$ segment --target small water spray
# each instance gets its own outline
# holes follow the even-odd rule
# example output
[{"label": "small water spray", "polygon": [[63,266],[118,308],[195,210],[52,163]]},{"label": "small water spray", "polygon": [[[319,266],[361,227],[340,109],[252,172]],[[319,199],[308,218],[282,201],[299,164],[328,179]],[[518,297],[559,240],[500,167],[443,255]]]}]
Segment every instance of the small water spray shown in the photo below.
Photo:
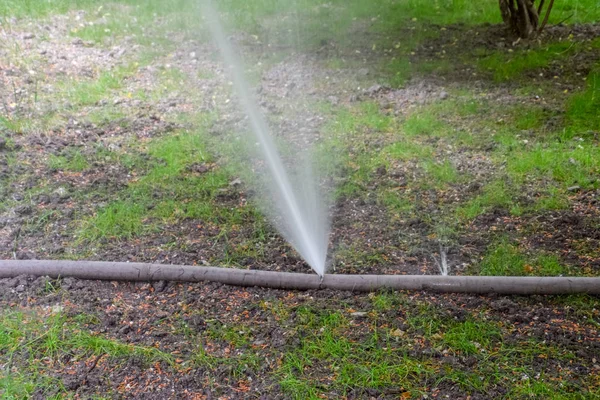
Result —
[{"label": "small water spray", "polygon": [[439,271],[442,276],[448,276],[449,274],[450,269],[447,258],[447,251],[449,250],[440,243],[439,259],[435,257],[435,255],[432,256],[438,267]]},{"label": "small water spray", "polygon": [[268,193],[261,200],[273,205],[270,214],[278,229],[318,275],[322,277],[325,273],[329,231],[329,223],[323,198],[316,178],[310,165],[310,157],[299,154],[295,168],[286,167],[274,142],[266,120],[253,97],[243,72],[243,65],[225,34],[218,15],[210,0],[203,0],[203,12],[214,40],[219,48],[229,72],[242,107],[248,117],[251,129],[258,143],[261,156],[264,158],[268,173],[265,177],[268,183]]}]

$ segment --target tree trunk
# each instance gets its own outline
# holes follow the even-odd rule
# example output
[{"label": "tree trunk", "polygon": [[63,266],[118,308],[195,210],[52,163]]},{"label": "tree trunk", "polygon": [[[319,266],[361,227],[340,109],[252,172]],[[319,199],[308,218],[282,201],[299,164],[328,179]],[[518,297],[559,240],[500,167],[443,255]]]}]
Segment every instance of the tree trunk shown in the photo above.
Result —
[{"label": "tree trunk", "polygon": [[[532,37],[538,32],[539,18],[539,12],[534,5],[534,0],[499,0],[500,11],[504,22],[511,31],[519,37],[525,39]],[[540,12],[543,5],[542,1],[539,8]]]}]

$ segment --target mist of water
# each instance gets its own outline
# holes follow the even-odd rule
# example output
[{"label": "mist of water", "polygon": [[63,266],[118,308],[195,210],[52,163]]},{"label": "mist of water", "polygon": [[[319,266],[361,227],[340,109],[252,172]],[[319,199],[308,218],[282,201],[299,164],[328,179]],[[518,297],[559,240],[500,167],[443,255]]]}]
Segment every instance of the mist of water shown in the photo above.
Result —
[{"label": "mist of water", "polygon": [[203,12],[214,40],[218,47],[227,66],[241,105],[248,117],[251,129],[258,143],[260,154],[266,165],[267,176],[262,177],[267,183],[267,193],[259,197],[259,201],[265,202],[264,206],[275,225],[289,242],[319,276],[325,275],[329,230],[329,222],[324,200],[319,187],[317,178],[312,170],[309,154],[296,153],[295,165],[284,164],[265,118],[252,95],[244,73],[243,63],[226,36],[217,12],[209,0],[204,0]]}]

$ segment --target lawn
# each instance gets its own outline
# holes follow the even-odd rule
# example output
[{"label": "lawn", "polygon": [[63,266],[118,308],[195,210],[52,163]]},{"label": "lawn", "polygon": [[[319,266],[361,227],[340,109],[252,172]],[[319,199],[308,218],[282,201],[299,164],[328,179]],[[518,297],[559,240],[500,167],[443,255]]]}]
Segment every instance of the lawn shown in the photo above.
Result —
[{"label": "lawn", "polygon": [[[331,205],[329,273],[437,274],[440,248],[446,249],[451,275],[600,276],[600,8],[595,0],[557,1],[547,29],[535,41],[514,40],[503,30],[497,2],[435,1],[225,0],[218,2],[224,24],[244,60],[246,76],[281,149],[284,162],[295,162],[296,146],[309,147]],[[306,398],[600,399],[600,300],[590,296],[515,297],[396,292],[364,294],[326,291],[303,292],[237,288],[214,284],[100,282],[24,277],[0,280],[0,397],[8,399],[42,398],[229,398]],[[263,165],[247,151],[249,129],[196,1],[1,0],[0,5],[0,259],[55,259],[152,262],[313,273],[266,217],[255,172]]]}]

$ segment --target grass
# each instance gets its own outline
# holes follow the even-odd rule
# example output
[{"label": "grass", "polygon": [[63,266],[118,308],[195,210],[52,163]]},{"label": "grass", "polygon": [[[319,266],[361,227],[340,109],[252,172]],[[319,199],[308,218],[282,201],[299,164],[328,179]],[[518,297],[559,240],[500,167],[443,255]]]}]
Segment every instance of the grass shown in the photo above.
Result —
[{"label": "grass", "polygon": [[[297,348],[286,354],[279,370],[280,384],[285,393],[292,398],[318,398],[320,385],[327,383],[331,390],[337,390],[344,394],[351,388],[360,393],[370,389],[383,389],[401,382],[406,392],[410,393],[413,380],[433,372],[431,367],[425,363],[415,360],[395,351],[390,347],[384,347],[386,339],[375,333],[360,343],[353,343],[342,333],[348,324],[347,320],[342,314],[334,312],[321,313],[307,308],[299,308],[296,312],[299,324],[306,328],[301,331],[301,340]],[[328,382],[314,382],[310,372],[324,369],[328,371]]]},{"label": "grass", "polygon": [[226,207],[222,207],[213,201],[218,189],[225,187],[229,181],[228,176],[223,170],[219,169],[199,175],[194,174],[186,169],[193,163],[211,163],[211,158],[206,152],[201,134],[189,131],[153,141],[148,148],[148,155],[155,161],[148,169],[147,174],[132,182],[127,189],[118,194],[119,199],[99,210],[95,216],[85,221],[80,235],[87,240],[96,240],[104,238],[129,238],[157,229],[159,222],[172,223],[186,218],[226,222],[233,224],[242,220],[244,214],[240,214],[237,209],[230,210]]},{"label": "grass", "polygon": [[[0,314],[0,355],[9,362],[4,365],[6,374],[0,375],[0,394],[5,398],[28,398],[36,393],[48,398],[64,398],[69,392],[60,380],[47,373],[47,369],[62,364],[61,358],[68,354],[72,360],[88,359],[96,356],[107,355],[112,358],[142,357],[146,362],[161,361],[170,362],[171,356],[151,347],[145,347],[126,344],[91,334],[61,312],[56,313],[23,311],[4,310]],[[27,360],[24,364],[23,357]]]},{"label": "grass", "polygon": [[[403,398],[418,398],[442,388],[449,383],[466,395],[491,395],[501,389],[510,399],[549,393],[566,398],[575,393],[594,396],[593,379],[589,374],[568,377],[578,359],[570,349],[549,338],[543,342],[537,336],[529,337],[526,333],[535,331],[528,324],[518,325],[482,307],[476,309],[435,302],[405,293],[383,291],[363,296],[359,299],[325,298],[302,300],[302,296],[251,298],[242,306],[251,320],[241,319],[209,309],[195,310],[206,324],[206,329],[193,329],[186,325],[171,333],[187,343],[190,351],[183,352],[125,343],[91,331],[103,326],[103,319],[93,314],[76,313],[56,307],[51,310],[16,308],[0,313],[0,357],[9,372],[0,378],[0,392],[3,396],[28,397],[36,393],[48,398],[62,398],[74,395],[55,372],[76,364],[97,362],[97,370],[117,368],[134,359],[146,368],[160,368],[162,373],[176,378],[203,371],[215,371],[221,378],[218,382],[209,374],[204,386],[213,389],[253,379],[262,379],[266,391],[278,387],[286,397],[297,399],[331,397],[350,395],[394,394]],[[575,312],[594,320],[597,302],[586,295],[568,298],[557,296],[555,306],[570,304]],[[273,316],[277,322],[276,330],[286,338],[284,346],[262,348],[255,340],[273,332]],[[177,313],[154,321],[152,328],[169,329],[182,316]],[[185,290],[176,289],[170,296],[179,296],[184,304]],[[241,307],[237,301],[229,297],[227,306]],[[525,299],[514,299],[529,307],[534,306]],[[514,338],[518,327],[526,332]],[[577,329],[581,329],[590,322],[581,322]],[[218,349],[227,349],[225,355]]]},{"label": "grass", "polygon": [[502,338],[501,331],[496,324],[474,320],[468,320],[464,322],[457,323],[452,326],[445,332],[443,340],[448,347],[462,354],[470,355],[492,350]]},{"label": "grass", "polygon": [[507,168],[512,178],[520,182],[533,179],[538,180],[550,179],[566,187],[578,185],[584,188],[594,188],[597,184],[596,179],[600,166],[596,161],[600,153],[597,147],[592,144],[579,145],[575,143],[565,144],[554,144],[550,146],[536,145],[524,151],[515,151],[509,156]]},{"label": "grass", "polygon": [[420,161],[433,159],[434,150],[431,146],[417,141],[410,141],[405,138],[401,138],[401,140],[386,147],[383,152],[387,154],[390,159],[399,161],[422,160]]},{"label": "grass", "polygon": [[448,128],[434,113],[426,111],[413,114],[408,117],[402,126],[403,130],[407,136],[437,136],[444,133]]},{"label": "grass", "polygon": [[[297,307],[289,317],[300,336],[300,343],[288,349],[277,372],[282,388],[290,398],[318,398],[343,394],[388,393],[387,389],[393,385],[396,389],[393,393],[403,398],[419,398],[429,385],[436,387],[446,382],[471,395],[478,393],[490,395],[497,389],[508,386],[511,393],[507,398],[517,398],[524,394],[535,396],[549,391],[567,398],[573,389],[556,382],[554,377],[542,373],[537,375],[531,368],[533,360],[552,358],[560,362],[569,362],[574,356],[569,350],[549,346],[536,340],[506,343],[505,339],[512,326],[502,321],[490,320],[484,315],[471,315],[462,321],[449,318],[445,310],[425,302],[408,301],[404,294],[383,293],[369,295],[372,308],[361,324],[352,323],[346,313],[305,306]],[[422,354],[414,358],[410,349],[417,347],[420,340],[427,340],[429,348],[444,355],[430,357]],[[474,359],[472,366],[464,369],[445,363],[448,355]],[[406,325],[400,329],[389,325],[389,312],[406,314]],[[360,342],[352,342],[359,330],[361,337]],[[539,385],[532,384],[533,376],[539,376]],[[312,375],[318,370],[320,379]]]},{"label": "grass", "polygon": [[123,88],[125,79],[135,73],[137,67],[133,64],[126,67],[119,67],[112,70],[101,72],[96,79],[81,79],[73,78],[58,84],[60,92],[59,96],[66,98],[71,104],[72,107],[77,107],[94,105],[102,100],[109,102],[113,101],[112,97],[116,91]]},{"label": "grass", "polygon": [[80,172],[85,170],[89,168],[89,163],[86,157],[79,151],[74,150],[68,153],[67,155],[61,156],[50,155],[48,162],[48,168],[52,171],[62,170],[76,172]]},{"label": "grass", "polygon": [[585,90],[570,97],[567,103],[566,112],[566,125],[565,129],[566,137],[573,137],[590,138],[590,133],[597,132],[600,130],[600,121],[592,116],[600,114],[600,66],[591,71],[586,80],[586,86]]},{"label": "grass", "polygon": [[505,240],[501,240],[496,243],[492,244],[478,267],[480,275],[490,275],[494,276],[498,275],[517,276],[554,276],[567,274],[568,270],[561,263],[557,256],[550,254],[539,254],[534,256],[525,254],[515,245],[510,243]]},{"label": "grass", "polygon": [[513,192],[510,188],[509,184],[503,180],[496,180],[483,187],[481,194],[462,205],[457,208],[456,213],[459,218],[469,220],[492,210],[497,207],[511,210],[512,214],[521,214],[521,209],[512,197]]},{"label": "grass", "polygon": [[458,182],[461,178],[458,171],[450,161],[446,160],[442,162],[424,162],[423,165],[425,172],[427,175],[426,181],[422,183],[426,187],[440,187],[442,188],[448,185]]},{"label": "grass", "polygon": [[573,54],[581,47],[579,44],[569,41],[551,43],[551,44],[532,49],[498,53],[494,53],[480,60],[478,64],[481,69],[492,72],[494,79],[498,82],[513,80],[527,72],[547,67],[552,62],[562,60]]}]

